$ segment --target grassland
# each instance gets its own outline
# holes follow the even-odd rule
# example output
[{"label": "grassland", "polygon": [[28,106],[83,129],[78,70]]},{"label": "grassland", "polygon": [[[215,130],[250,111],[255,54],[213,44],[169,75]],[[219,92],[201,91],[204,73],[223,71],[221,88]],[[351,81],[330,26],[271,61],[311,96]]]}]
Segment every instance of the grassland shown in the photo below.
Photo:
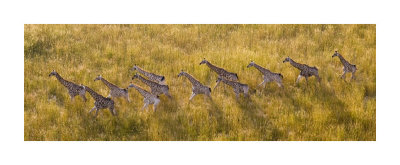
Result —
[{"label": "grassland", "polygon": [[[33,140],[292,140],[376,140],[376,25],[370,25],[25,25],[24,30],[24,140]],[[66,89],[53,77],[48,76],[53,69],[66,79],[78,83],[87,85],[104,96],[108,95],[108,88],[100,82],[92,80],[99,74],[110,81],[122,87],[128,87],[134,72],[129,70],[135,63],[145,69],[165,76],[173,99],[162,96],[158,111],[140,112],[143,98],[137,91],[130,89],[131,104],[121,98],[115,100],[119,116],[113,117],[108,110],[102,110],[97,118],[87,112],[93,107],[94,100],[87,94],[88,102],[83,102],[79,96],[72,103]],[[191,74],[208,86],[214,87],[217,75],[204,65],[198,65],[204,57],[216,65],[238,74],[240,81],[249,84],[251,91],[250,99],[242,98],[236,100],[232,88],[220,86],[212,93],[213,101],[196,96],[190,103],[191,85],[187,79],[176,77],[181,69]],[[318,67],[322,80],[320,85],[313,77],[306,86],[304,78],[299,85],[294,85],[299,71],[282,60],[288,56],[300,63],[304,63]],[[265,89],[256,87],[262,80],[260,72],[253,68],[245,68],[251,60],[275,72],[284,74],[284,88],[280,89],[275,83],[268,84]],[[356,80],[351,82],[340,79],[342,65],[338,58],[332,58],[333,50],[338,50],[346,59],[357,66]],[[136,84],[144,85],[135,80]]]}]

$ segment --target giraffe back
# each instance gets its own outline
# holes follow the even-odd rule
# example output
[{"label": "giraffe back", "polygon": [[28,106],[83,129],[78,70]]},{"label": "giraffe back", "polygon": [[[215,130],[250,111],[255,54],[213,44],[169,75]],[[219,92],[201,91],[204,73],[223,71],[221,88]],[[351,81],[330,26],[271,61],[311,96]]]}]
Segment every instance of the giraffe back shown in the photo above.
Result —
[{"label": "giraffe back", "polygon": [[54,76],[55,76],[60,83],[68,89],[68,93],[72,96],[75,96],[80,94],[85,93],[85,92],[84,88],[79,85],[72,82],[66,80],[61,77],[57,72],[53,70],[49,75],[49,77]]},{"label": "giraffe back", "polygon": [[143,82],[145,84],[151,88],[151,93],[157,95],[163,94],[164,92],[164,94],[169,92],[169,88],[168,85],[163,85],[153,81],[145,79],[145,78],[138,74],[136,74],[131,78],[133,79],[137,78]]},{"label": "giraffe back", "polygon": [[164,84],[165,82],[165,77],[160,75],[159,75],[146,71],[143,69],[135,65],[133,68],[133,70],[136,70],[141,74],[145,76],[150,80],[157,82],[161,84]]}]

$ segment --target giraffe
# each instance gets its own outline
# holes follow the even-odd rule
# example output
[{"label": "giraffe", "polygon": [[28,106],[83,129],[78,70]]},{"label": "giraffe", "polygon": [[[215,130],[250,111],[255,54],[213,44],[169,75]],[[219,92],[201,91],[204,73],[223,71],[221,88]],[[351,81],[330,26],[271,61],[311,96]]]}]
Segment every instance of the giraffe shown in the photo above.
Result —
[{"label": "giraffe", "polygon": [[[205,64],[213,71],[217,73],[220,76],[228,80],[238,82],[238,78],[239,79],[237,74],[235,73],[229,72],[222,68],[216,66],[212,64],[204,58],[203,59],[200,64],[200,65]],[[219,85],[220,81],[218,81],[214,88],[214,89]]]},{"label": "giraffe", "polygon": [[157,95],[164,94],[170,98],[172,98],[172,97],[169,93],[169,89],[168,85],[162,85],[156,82],[154,82],[150,80],[148,80],[137,73],[132,77],[132,80],[136,78],[140,80],[145,84],[151,88],[151,93],[155,95]]},{"label": "giraffe", "polygon": [[74,101],[74,97],[78,95],[80,95],[85,102],[86,102],[85,91],[81,86],[72,82],[68,81],[64,79],[54,70],[49,74],[49,77],[54,76],[57,78],[60,83],[68,89],[68,92],[72,101]]},{"label": "giraffe", "polygon": [[238,99],[240,93],[244,93],[244,96],[248,97],[249,96],[248,91],[249,93],[249,88],[247,84],[243,84],[238,82],[228,80],[220,76],[218,76],[216,83],[217,81],[217,83],[222,81],[224,83],[232,87],[233,88],[236,95],[236,99]]},{"label": "giraffe", "polygon": [[105,79],[100,75],[98,75],[94,80],[94,81],[101,80],[110,90],[110,94],[107,96],[113,98],[123,97],[129,102],[130,102],[128,90],[128,88],[120,88],[117,86],[111,83]]},{"label": "giraffe", "polygon": [[136,84],[131,83],[128,88],[135,88],[144,98],[143,103],[144,101],[144,105],[141,110],[144,110],[148,105],[153,104],[154,104],[153,107],[153,111],[156,111],[156,108],[157,106],[160,102],[159,96],[151,94],[151,93],[145,90],[139,86],[135,85]]},{"label": "giraffe", "polygon": [[355,79],[355,75],[356,69],[357,71],[356,65],[351,64],[346,60],[345,60],[343,56],[336,51],[335,52],[332,56],[332,58],[337,56],[340,60],[344,67],[343,68],[343,75],[340,77],[343,79],[345,78],[345,74],[349,72],[353,73],[352,74],[352,75],[351,79]]},{"label": "giraffe", "polygon": [[107,97],[107,98],[97,93],[90,88],[86,86],[82,85],[81,86],[82,88],[92,96],[95,101],[94,103],[94,107],[88,112],[90,113],[94,110],[96,110],[95,117],[97,117],[99,110],[108,108],[113,116],[117,115],[117,113],[114,107],[114,102],[111,98]]},{"label": "giraffe", "polygon": [[183,76],[187,77],[187,78],[192,84],[192,93],[189,99],[189,101],[191,101],[195,95],[202,94],[204,94],[210,98],[211,98],[211,88],[207,86],[204,85],[197,80],[191,75],[187,73],[182,70],[181,71],[178,75],[178,77]]},{"label": "giraffe", "polygon": [[318,79],[319,83],[321,80],[318,73],[318,69],[315,67],[311,67],[305,64],[303,64],[297,63],[289,57],[287,57],[283,62],[283,63],[288,62],[290,62],[290,64],[301,71],[296,81],[297,84],[301,78],[301,77],[305,77],[307,83],[308,85],[308,77],[314,76]]},{"label": "giraffe", "polygon": [[150,80],[158,83],[164,85],[166,85],[165,81],[165,77],[160,75],[159,75],[146,71],[139,67],[135,64],[131,70],[136,70],[141,74],[145,76]]},{"label": "giraffe", "polygon": [[263,82],[258,85],[259,86],[263,85],[265,88],[265,84],[269,82],[276,82],[279,87],[283,87],[282,81],[283,77],[284,76],[280,73],[276,73],[272,72],[269,70],[265,68],[264,68],[257,64],[253,61],[251,61],[247,67],[247,68],[254,67],[260,71],[262,73],[263,77]]}]

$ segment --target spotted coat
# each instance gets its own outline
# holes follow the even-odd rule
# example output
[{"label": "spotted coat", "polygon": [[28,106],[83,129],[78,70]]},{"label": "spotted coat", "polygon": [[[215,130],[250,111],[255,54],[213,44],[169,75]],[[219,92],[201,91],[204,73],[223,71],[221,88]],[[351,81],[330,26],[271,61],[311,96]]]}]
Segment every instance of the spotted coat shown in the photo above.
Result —
[{"label": "spotted coat", "polygon": [[169,89],[168,85],[163,85],[156,82],[154,82],[145,78],[140,75],[136,73],[132,78],[132,80],[137,78],[138,79],[151,88],[151,93],[155,95],[157,95],[164,94],[170,98],[171,98],[171,95],[169,93]]},{"label": "spotted coat", "polygon": [[283,63],[288,62],[290,62],[290,64],[301,71],[296,81],[297,84],[301,78],[301,77],[305,77],[305,78],[308,84],[308,77],[315,76],[318,80],[320,83],[320,79],[321,80],[319,76],[318,69],[315,67],[311,67],[305,64],[296,63],[295,61],[288,57],[283,61]]},{"label": "spotted coat", "polygon": [[343,68],[343,75],[341,77],[342,79],[345,78],[345,74],[348,73],[352,73],[352,79],[355,79],[355,75],[356,69],[357,71],[356,65],[351,64],[346,60],[345,59],[343,56],[336,51],[335,52],[332,56],[332,58],[337,56],[340,60],[344,67]]},{"label": "spotted coat", "polygon": [[263,82],[260,83],[259,86],[262,85],[265,87],[265,84],[269,82],[276,82],[279,87],[283,87],[282,81],[283,77],[284,76],[280,73],[276,73],[272,72],[269,70],[265,68],[264,68],[257,64],[253,61],[251,61],[247,68],[251,67],[255,67],[257,69],[262,73],[263,77]]},{"label": "spotted coat", "polygon": [[85,90],[79,85],[72,82],[66,80],[61,77],[57,72],[53,70],[49,75],[49,77],[54,76],[57,78],[60,83],[68,89],[68,92],[70,96],[71,100],[74,100],[74,97],[78,95],[80,95],[85,102],[87,100],[85,96]]},{"label": "spotted coat", "polygon": [[192,94],[189,100],[192,100],[194,96],[200,94],[204,94],[209,97],[211,98],[211,88],[207,86],[204,85],[197,80],[191,75],[183,71],[181,71],[178,75],[178,77],[183,76],[184,76],[191,82],[192,86]]},{"label": "spotted coat", "polygon": [[110,98],[103,97],[103,96],[97,93],[90,88],[86,86],[82,85],[82,86],[86,92],[87,92],[93,97],[94,101],[95,99],[94,106],[89,112],[90,113],[94,110],[96,110],[95,117],[98,115],[99,110],[108,108],[113,116],[117,115],[117,113],[114,106],[114,101]]},{"label": "spotted coat", "polygon": [[[205,64],[213,71],[217,73],[218,75],[219,76],[225,79],[232,81],[237,81],[235,82],[239,81],[238,75],[235,73],[226,71],[225,69],[218,67],[212,64],[204,58],[201,62],[200,65]],[[214,88],[215,89],[219,84],[219,82],[218,81]]]},{"label": "spotted coat", "polygon": [[244,93],[244,96],[248,97],[249,96],[248,91],[249,93],[249,88],[247,84],[243,84],[238,82],[227,80],[222,77],[218,76],[220,77],[218,77],[216,82],[218,83],[222,81],[224,83],[232,87],[236,95],[236,99],[238,99],[240,93]]},{"label": "spotted coat", "polygon": [[110,95],[109,93],[108,97],[116,98],[120,97],[124,97],[128,102],[130,102],[128,90],[127,88],[120,88],[117,86],[111,83],[105,79],[100,75],[98,75],[94,80],[94,81],[101,80],[110,90]]},{"label": "spotted coat", "polygon": [[159,96],[152,94],[139,86],[135,85],[136,84],[131,83],[128,88],[135,88],[144,98],[143,103],[144,101],[144,106],[142,107],[142,111],[143,110],[149,105],[153,104],[153,111],[156,111],[156,108],[157,106],[160,102]]},{"label": "spotted coat", "polygon": [[146,71],[143,69],[139,67],[135,64],[132,69],[132,70],[136,70],[141,74],[145,76],[150,80],[158,83],[163,85],[167,84],[165,82],[165,77],[160,75],[159,75]]}]

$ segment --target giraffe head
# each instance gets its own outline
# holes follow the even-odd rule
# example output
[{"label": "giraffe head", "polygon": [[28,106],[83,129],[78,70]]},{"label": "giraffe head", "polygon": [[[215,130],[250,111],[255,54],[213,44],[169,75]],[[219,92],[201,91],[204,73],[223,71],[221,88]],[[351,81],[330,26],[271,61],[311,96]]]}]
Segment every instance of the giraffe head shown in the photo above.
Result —
[{"label": "giraffe head", "polygon": [[182,70],[181,71],[178,75],[179,78],[181,76],[184,75],[185,72]]},{"label": "giraffe head", "polygon": [[131,82],[130,85],[129,84],[128,89],[131,88],[135,87],[134,86]]},{"label": "giraffe head", "polygon": [[132,80],[136,78],[139,78],[139,74],[138,73],[134,73],[136,74],[132,77]]},{"label": "giraffe head", "polygon": [[102,78],[101,74],[100,76],[99,74],[94,80],[95,81],[103,79]]},{"label": "giraffe head", "polygon": [[336,50],[335,52],[332,56],[332,58],[338,56],[339,54]]},{"label": "giraffe head", "polygon": [[290,62],[291,58],[290,60],[290,57],[286,57],[283,62],[283,63],[288,62]]},{"label": "giraffe head", "polygon": [[138,67],[135,63],[134,66],[130,69],[133,70],[137,70],[138,68]]},{"label": "giraffe head", "polygon": [[54,69],[49,75],[49,77],[54,76],[58,74]]},{"label": "giraffe head", "polygon": [[202,64],[206,64],[208,62],[204,57],[203,59],[200,63],[200,66]]},{"label": "giraffe head", "polygon": [[255,62],[251,60],[252,61],[248,64],[247,68],[252,67],[254,66]]}]

